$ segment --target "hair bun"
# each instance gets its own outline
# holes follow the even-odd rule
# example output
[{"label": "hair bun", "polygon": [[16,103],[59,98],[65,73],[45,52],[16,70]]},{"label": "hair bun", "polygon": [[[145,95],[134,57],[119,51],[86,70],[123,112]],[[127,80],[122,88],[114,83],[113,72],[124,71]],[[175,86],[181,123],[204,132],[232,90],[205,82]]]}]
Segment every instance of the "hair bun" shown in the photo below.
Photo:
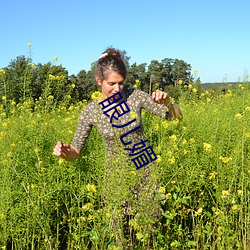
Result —
[{"label": "hair bun", "polygon": [[108,48],[107,50],[103,52],[99,58],[100,59],[102,59],[106,57],[107,56],[112,56],[117,57],[122,60],[123,59],[122,56],[121,52],[119,50],[112,48]]},{"label": "hair bun", "polygon": [[109,55],[107,54],[109,53],[105,52],[98,58],[101,59],[105,57]]}]

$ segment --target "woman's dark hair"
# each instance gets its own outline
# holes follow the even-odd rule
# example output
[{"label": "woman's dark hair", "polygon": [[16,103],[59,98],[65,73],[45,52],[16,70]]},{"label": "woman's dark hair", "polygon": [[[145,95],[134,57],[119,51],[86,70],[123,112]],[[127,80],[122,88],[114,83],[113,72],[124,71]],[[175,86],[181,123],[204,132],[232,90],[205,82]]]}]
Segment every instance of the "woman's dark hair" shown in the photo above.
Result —
[{"label": "woman's dark hair", "polygon": [[98,76],[100,79],[102,81],[107,78],[108,72],[113,71],[114,71],[121,75],[124,79],[125,81],[127,74],[127,70],[122,54],[119,50],[112,48],[108,48],[107,50],[103,52],[96,64],[95,67],[95,76]]}]

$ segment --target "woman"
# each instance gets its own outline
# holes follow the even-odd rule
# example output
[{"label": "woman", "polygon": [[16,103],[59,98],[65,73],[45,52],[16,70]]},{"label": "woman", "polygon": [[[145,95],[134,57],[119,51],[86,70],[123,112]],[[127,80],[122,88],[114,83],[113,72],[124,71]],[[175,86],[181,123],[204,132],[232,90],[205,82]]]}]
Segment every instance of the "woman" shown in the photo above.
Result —
[{"label": "woman", "polygon": [[[112,48],[108,48],[100,57],[96,64],[95,73],[95,80],[102,90],[102,100],[90,102],[83,110],[79,120],[78,127],[73,140],[71,144],[65,143],[59,141],[54,148],[53,154],[69,161],[77,159],[86,141],[93,126],[97,127],[100,134],[102,135],[107,151],[103,187],[103,198],[107,207],[114,201],[114,196],[119,197],[119,203],[126,208],[126,215],[143,210],[147,217],[151,215],[155,212],[151,205],[150,211],[148,210],[147,201],[153,201],[155,186],[154,181],[150,181],[149,166],[152,164],[148,164],[136,171],[136,180],[129,189],[134,195],[132,199],[128,203],[128,198],[122,190],[122,185],[131,185],[126,180],[128,174],[121,174],[121,170],[126,164],[126,169],[136,169],[131,160],[129,165],[127,159],[133,159],[129,155],[134,155],[140,151],[142,146],[146,146],[147,139],[143,138],[143,129],[141,115],[141,110],[144,109],[165,119],[176,118],[181,118],[182,114],[177,104],[172,102],[167,93],[159,91],[152,94],[152,97],[143,91],[124,88],[127,71],[122,55],[119,50]],[[119,213],[114,216],[113,229],[115,232],[119,228],[117,220],[121,217]],[[136,200],[136,208],[132,209],[133,205],[133,198]],[[115,186],[112,186],[112,178],[116,180]],[[109,98],[115,95],[121,98]],[[112,204],[109,211],[114,211]],[[141,209],[144,205],[145,209]],[[119,193],[113,194],[117,191]],[[129,213],[129,207],[131,208]]]},{"label": "woman", "polygon": [[[152,93],[152,99],[144,92],[137,90],[124,90],[124,84],[127,74],[127,70],[120,51],[110,48],[101,55],[96,65],[95,79],[98,85],[100,85],[102,89],[103,100],[108,98],[116,93],[120,92],[131,110],[137,113],[138,117],[137,123],[141,124],[141,108],[144,108],[149,111],[164,118],[181,118],[182,114],[177,104],[172,102],[167,93],[159,91]],[[73,141],[72,144],[63,143],[59,141],[56,145],[53,152],[54,155],[64,158],[65,160],[72,161],[77,159],[84,144],[91,130],[92,125],[96,125],[103,136],[105,143],[109,150],[112,150],[112,138],[113,134],[110,130],[111,125],[109,119],[103,115],[103,110],[101,113],[101,117],[94,117],[92,111],[100,110],[100,106],[93,102],[91,102],[82,113],[79,121],[78,128]],[[134,133],[135,136],[141,136],[142,128]],[[107,128],[108,132],[104,129]],[[158,104],[164,104],[162,105],[156,105]],[[132,125],[134,128],[135,124]],[[125,118],[125,114],[123,118]]]}]

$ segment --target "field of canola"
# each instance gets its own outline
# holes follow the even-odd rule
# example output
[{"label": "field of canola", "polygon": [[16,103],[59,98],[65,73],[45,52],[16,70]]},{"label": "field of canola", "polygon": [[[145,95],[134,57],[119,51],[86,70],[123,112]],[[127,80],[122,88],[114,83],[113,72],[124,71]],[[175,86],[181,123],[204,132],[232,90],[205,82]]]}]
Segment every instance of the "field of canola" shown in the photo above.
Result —
[{"label": "field of canola", "polygon": [[[227,91],[216,95],[209,91],[205,91],[198,96],[193,90],[189,95],[183,94],[178,101],[185,118],[181,121],[167,121],[143,111],[143,119],[145,135],[158,158],[156,163],[151,171],[152,179],[156,181],[160,180],[158,191],[164,198],[161,204],[161,217],[157,227],[146,215],[138,214],[130,220],[129,234],[122,240],[131,249],[249,249],[250,243],[250,90],[249,84],[238,84],[237,87],[228,87]],[[109,189],[112,194],[114,209],[108,211],[103,208],[101,193],[103,182],[102,176],[105,151],[102,140],[96,129],[93,129],[79,159],[74,162],[66,162],[52,155],[53,147],[58,140],[70,142],[73,137],[81,111],[87,103],[82,101],[76,105],[61,105],[55,109],[52,98],[48,96],[47,107],[27,101],[21,105],[11,102],[7,114],[3,106],[0,106],[0,159],[1,163],[0,174],[0,249],[123,249],[116,246],[115,238],[123,229],[122,223],[116,232],[111,227],[113,218],[120,212],[119,201],[125,198],[129,184],[133,185],[139,170],[131,169],[126,161],[113,162],[113,170],[120,175],[114,175],[109,185]],[[128,194],[127,199],[133,199]]]}]

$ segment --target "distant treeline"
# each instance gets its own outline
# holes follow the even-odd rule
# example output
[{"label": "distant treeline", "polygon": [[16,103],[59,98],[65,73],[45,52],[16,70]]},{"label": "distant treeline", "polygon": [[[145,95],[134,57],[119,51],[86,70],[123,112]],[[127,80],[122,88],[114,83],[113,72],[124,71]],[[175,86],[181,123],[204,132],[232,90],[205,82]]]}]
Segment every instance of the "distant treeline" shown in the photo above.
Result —
[{"label": "distant treeline", "polygon": [[216,89],[221,89],[226,88],[229,86],[227,85],[232,85],[234,86],[238,84],[240,82],[217,82],[215,83],[202,83],[202,87],[204,90],[213,89],[211,88]]},{"label": "distant treeline", "polygon": [[[9,101],[14,101],[18,103],[28,98],[35,101],[41,98],[47,99],[49,95],[59,102],[64,100],[66,97],[71,99],[71,102],[76,102],[84,100],[90,100],[91,94],[100,89],[94,80],[94,73],[95,61],[91,65],[91,69],[87,71],[83,69],[76,75],[69,75],[67,70],[61,65],[56,65],[57,57],[53,63],[49,62],[45,64],[34,64],[31,57],[26,57],[22,55],[11,61],[8,66],[0,70],[0,95],[5,104]],[[166,91],[174,92],[181,88],[185,89],[192,84],[197,86],[198,91],[210,88],[215,85],[209,84],[201,84],[200,78],[197,75],[197,70],[192,70],[191,65],[182,60],[176,59],[166,58],[160,61],[154,60],[148,65],[146,63],[129,65],[129,58],[123,50],[124,57],[128,70],[128,77],[126,83],[126,87],[135,87],[149,93],[158,89]]]}]

